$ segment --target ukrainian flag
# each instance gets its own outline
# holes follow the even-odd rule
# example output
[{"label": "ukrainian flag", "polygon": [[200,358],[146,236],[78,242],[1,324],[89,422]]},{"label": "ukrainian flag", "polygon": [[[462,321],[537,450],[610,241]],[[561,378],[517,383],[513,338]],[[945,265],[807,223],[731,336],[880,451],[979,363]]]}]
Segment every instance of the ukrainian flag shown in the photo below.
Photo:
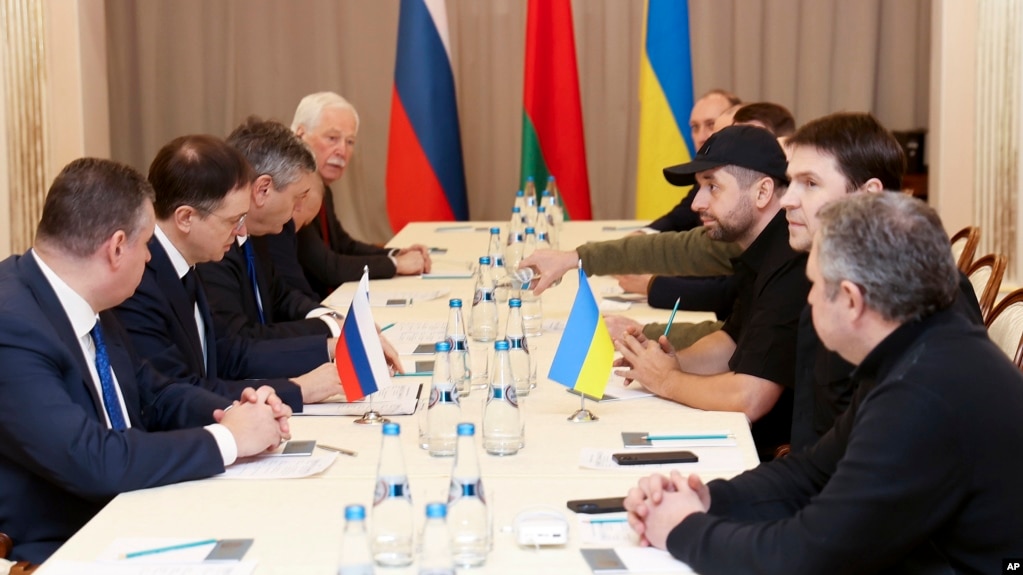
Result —
[{"label": "ukrainian flag", "polygon": [[690,161],[694,154],[688,122],[689,115],[694,104],[688,6],[688,0],[648,0],[639,81],[640,124],[637,171],[636,219],[653,219],[666,213],[678,203],[689,190],[672,186],[664,179],[662,171],[664,167]]},{"label": "ukrainian flag", "polygon": [[584,272],[579,269],[579,287],[565,329],[549,371],[548,378],[593,398],[601,398],[607,385],[613,363],[614,349],[613,343]]}]

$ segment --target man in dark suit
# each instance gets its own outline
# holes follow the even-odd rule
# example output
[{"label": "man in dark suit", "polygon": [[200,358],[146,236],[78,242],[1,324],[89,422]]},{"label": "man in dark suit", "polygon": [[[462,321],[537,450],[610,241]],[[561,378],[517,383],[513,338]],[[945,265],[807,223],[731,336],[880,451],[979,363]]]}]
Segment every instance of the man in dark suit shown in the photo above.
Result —
[{"label": "man in dark suit", "polygon": [[221,260],[245,228],[245,219],[249,206],[252,172],[247,160],[225,142],[212,136],[194,135],[176,138],[161,149],[151,164],[148,178],[155,191],[156,230],[149,244],[151,256],[140,284],[133,296],[114,309],[132,338],[135,349],[165,375],[233,398],[246,385],[245,378],[264,379],[295,412],[301,411],[304,403],[314,403],[342,391],[336,369],[329,361],[334,346],[321,335],[260,341],[216,333],[205,292],[192,266],[201,262]]},{"label": "man in dark suit", "polygon": [[243,391],[240,404],[187,384],[164,384],[162,376],[134,354],[116,317],[107,310],[132,295],[149,257],[147,245],[155,227],[151,187],[137,171],[107,160],[83,159],[71,163],[55,178],[46,199],[34,247],[22,256],[12,256],[0,264],[0,410],[0,528],[14,539],[13,559],[41,562],[119,492],[201,478],[220,473],[238,457],[253,455],[278,445],[288,432],[287,417],[291,413],[269,387]]},{"label": "man in dark suit", "polygon": [[370,278],[389,278],[395,275],[416,275],[430,270],[431,264],[428,247],[419,244],[399,249],[384,248],[356,240],[345,231],[336,214],[332,192],[330,186],[341,178],[354,152],[359,123],[359,118],[355,109],[347,100],[332,92],[321,92],[308,95],[298,105],[291,128],[313,150],[318,171],[324,182],[323,202],[316,219],[309,225],[298,229],[299,260],[312,287],[324,297],[344,282],[361,279],[364,266],[369,266]]},{"label": "man in dark suit", "polygon": [[[304,201],[317,181],[315,162],[307,147],[285,126],[277,122],[250,118],[231,133],[226,141],[246,158],[255,173],[245,226],[249,236],[236,238],[221,261],[204,263],[197,266],[204,283],[218,333],[261,339],[286,338],[307,335],[339,336],[342,319],[340,315],[288,285],[276,271],[266,236],[280,233],[293,214],[296,204]],[[401,370],[398,355],[382,335],[381,342],[387,359],[395,369]]]}]

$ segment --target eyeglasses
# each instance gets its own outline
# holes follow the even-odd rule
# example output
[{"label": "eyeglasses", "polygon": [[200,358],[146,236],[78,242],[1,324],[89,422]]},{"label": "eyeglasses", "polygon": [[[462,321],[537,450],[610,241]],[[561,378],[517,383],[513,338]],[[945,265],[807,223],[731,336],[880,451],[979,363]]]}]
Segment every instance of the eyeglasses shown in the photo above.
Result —
[{"label": "eyeglasses", "polygon": [[235,220],[234,218],[228,218],[207,210],[200,208],[195,208],[199,211],[207,215],[211,215],[232,226],[232,231],[240,231],[244,226],[245,221],[247,217],[247,213],[243,214]]}]

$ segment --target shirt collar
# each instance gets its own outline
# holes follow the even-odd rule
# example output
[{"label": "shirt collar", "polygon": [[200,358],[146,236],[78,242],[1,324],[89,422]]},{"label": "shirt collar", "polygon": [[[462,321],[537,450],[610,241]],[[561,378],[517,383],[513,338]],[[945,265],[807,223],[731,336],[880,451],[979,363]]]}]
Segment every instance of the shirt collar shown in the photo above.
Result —
[{"label": "shirt collar", "polygon": [[54,291],[69,320],[77,339],[88,335],[98,320],[97,312],[92,309],[90,304],[64,281],[37,255],[34,250],[30,251],[40,269]]},{"label": "shirt collar", "polygon": [[240,236],[236,236],[236,241],[239,246],[243,246],[248,239],[248,235],[244,236],[238,235]]},{"label": "shirt collar", "polygon": [[886,376],[895,364],[921,335],[932,322],[932,318],[942,313],[937,313],[920,320],[904,323],[898,327],[870,351],[853,373],[852,377],[856,380],[868,379],[879,380]]},{"label": "shirt collar", "polygon": [[183,278],[191,269],[184,257],[162,230],[159,225],[156,225],[154,234],[157,240],[163,248],[171,262],[174,269],[179,279]]}]

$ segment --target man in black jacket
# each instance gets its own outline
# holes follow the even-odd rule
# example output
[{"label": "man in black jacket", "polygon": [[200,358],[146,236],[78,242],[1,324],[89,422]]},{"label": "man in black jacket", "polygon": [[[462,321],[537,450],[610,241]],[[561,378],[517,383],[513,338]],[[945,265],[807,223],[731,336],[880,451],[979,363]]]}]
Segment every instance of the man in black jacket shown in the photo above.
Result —
[{"label": "man in black jacket", "polygon": [[330,186],[341,178],[354,152],[360,118],[355,109],[347,100],[332,92],[319,92],[304,97],[297,107],[291,129],[313,150],[318,171],[324,182],[323,202],[315,222],[298,230],[298,256],[309,282],[321,296],[325,297],[345,281],[357,281],[362,275],[364,266],[368,266],[371,278],[389,278],[395,275],[415,275],[429,271],[431,262],[428,247],[419,244],[404,248],[384,248],[356,240],[345,231],[336,214]]},{"label": "man in black jacket", "polygon": [[630,523],[646,543],[665,549],[700,573],[758,573],[997,572],[1004,558],[1023,556],[1023,491],[1017,488],[1023,465],[1023,429],[1017,417],[1023,410],[1023,376],[980,327],[950,308],[957,297],[959,276],[941,222],[934,210],[907,195],[890,193],[857,195],[825,206],[817,215],[819,225],[807,264],[813,322],[823,343],[857,367],[853,377],[859,382],[852,405],[812,449],[766,464],[732,479],[703,484],[697,476],[655,475],[642,479],[625,500]]}]

